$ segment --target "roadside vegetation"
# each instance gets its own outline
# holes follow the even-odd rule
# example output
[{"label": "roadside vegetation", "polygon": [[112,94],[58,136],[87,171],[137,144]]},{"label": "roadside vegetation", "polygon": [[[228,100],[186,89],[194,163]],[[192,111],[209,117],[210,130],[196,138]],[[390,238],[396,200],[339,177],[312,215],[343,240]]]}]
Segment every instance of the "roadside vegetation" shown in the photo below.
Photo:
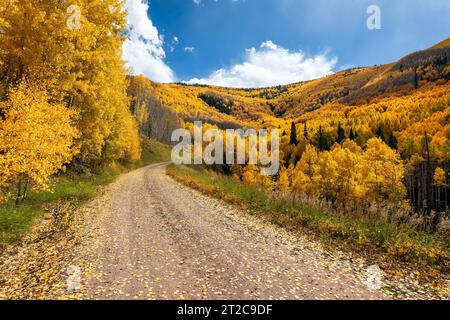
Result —
[{"label": "roadside vegetation", "polygon": [[413,228],[393,222],[385,221],[377,218],[373,219],[366,215],[355,216],[338,214],[334,212],[303,206],[286,199],[278,198],[259,187],[247,184],[237,179],[204,169],[197,170],[190,167],[170,165],[167,170],[168,174],[176,180],[188,186],[207,194],[241,206],[266,218],[271,222],[286,228],[293,230],[311,231],[311,233],[327,240],[340,240],[362,251],[386,254],[397,261],[413,263],[420,267],[425,267],[448,274],[450,259],[450,243],[448,238],[442,235],[422,231],[418,231]]},{"label": "roadside vegetation", "polygon": [[50,179],[50,191],[42,191],[32,192],[18,205],[12,200],[0,204],[0,250],[8,244],[18,240],[27,232],[34,222],[53,206],[62,201],[74,204],[78,204],[89,199],[96,194],[100,187],[108,184],[114,181],[119,175],[128,171],[154,163],[167,162],[170,158],[170,149],[165,145],[150,139],[142,138],[141,142],[142,148],[142,156],[140,161],[130,164],[113,163],[106,166],[99,167],[94,171],[89,174],[84,174],[80,175],[70,171],[55,176]]}]

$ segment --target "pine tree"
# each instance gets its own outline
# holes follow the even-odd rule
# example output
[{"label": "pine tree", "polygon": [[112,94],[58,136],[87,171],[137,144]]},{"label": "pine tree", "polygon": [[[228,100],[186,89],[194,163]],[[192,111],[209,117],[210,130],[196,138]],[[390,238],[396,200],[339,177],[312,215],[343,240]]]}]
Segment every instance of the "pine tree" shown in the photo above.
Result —
[{"label": "pine tree", "polygon": [[309,140],[309,136],[308,131],[307,122],[305,122],[304,127],[304,137],[307,142]]},{"label": "pine tree", "polygon": [[317,140],[317,145],[320,151],[330,150],[330,143],[328,137],[323,131],[322,125],[321,127],[320,125]]},{"label": "pine tree", "polygon": [[398,141],[393,132],[391,132],[388,139],[387,143],[391,148],[396,150],[398,147]]},{"label": "pine tree", "polygon": [[376,136],[382,140],[384,142],[386,142],[386,138],[384,133],[382,127],[380,126],[377,131],[376,134]]},{"label": "pine tree", "polygon": [[290,142],[291,145],[298,145],[297,133],[296,126],[294,122],[292,122],[291,125]]},{"label": "pine tree", "polygon": [[353,128],[350,129],[349,138],[352,142],[353,141],[357,140],[358,136],[358,134],[356,130],[354,132]]},{"label": "pine tree", "polygon": [[342,143],[346,138],[345,130],[342,127],[340,121],[338,125],[337,136],[337,143],[342,144]]},{"label": "pine tree", "polygon": [[356,139],[355,135],[353,131],[353,127],[352,129],[351,127],[349,135],[349,139],[353,141]]}]

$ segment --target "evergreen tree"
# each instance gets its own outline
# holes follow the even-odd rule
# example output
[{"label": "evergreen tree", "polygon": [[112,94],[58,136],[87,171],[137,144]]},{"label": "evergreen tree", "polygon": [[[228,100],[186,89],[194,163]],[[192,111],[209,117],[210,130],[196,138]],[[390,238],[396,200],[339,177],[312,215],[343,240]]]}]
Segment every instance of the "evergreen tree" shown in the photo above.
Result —
[{"label": "evergreen tree", "polygon": [[349,135],[349,139],[353,141],[356,139],[355,136],[354,131],[353,133],[353,128],[351,128],[350,131]]},{"label": "evergreen tree", "polygon": [[325,150],[329,150],[330,148],[330,143],[328,137],[323,131],[322,126],[320,126],[317,140],[317,143],[319,150],[323,151]]},{"label": "evergreen tree", "polygon": [[391,148],[396,150],[398,147],[398,141],[394,134],[392,133],[394,132],[391,132],[388,139],[388,144]]},{"label": "evergreen tree", "polygon": [[338,125],[337,137],[337,141],[339,144],[343,144],[342,143],[346,138],[345,130],[342,127],[340,122]]},{"label": "evergreen tree", "polygon": [[376,136],[382,140],[384,142],[386,142],[386,138],[381,126],[380,126],[377,131]]},{"label": "evergreen tree", "polygon": [[298,145],[298,141],[297,136],[296,126],[294,122],[292,122],[291,125],[290,142],[291,145]]},{"label": "evergreen tree", "polygon": [[304,127],[304,137],[307,142],[309,139],[308,129],[307,126],[307,122],[305,122]]}]

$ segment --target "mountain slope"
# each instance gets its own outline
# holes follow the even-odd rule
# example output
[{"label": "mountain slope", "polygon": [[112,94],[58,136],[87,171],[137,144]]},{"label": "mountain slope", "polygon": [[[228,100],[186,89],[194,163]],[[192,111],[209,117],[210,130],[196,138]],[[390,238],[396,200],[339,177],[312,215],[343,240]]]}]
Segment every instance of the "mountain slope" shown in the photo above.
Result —
[{"label": "mountain slope", "polygon": [[450,79],[450,38],[431,48],[413,53],[391,64],[371,67],[349,69],[320,79],[283,86],[253,89],[237,89],[198,85],[172,84],[155,84],[155,94],[164,106],[174,111],[185,121],[202,120],[222,128],[249,127],[283,127],[288,125],[288,121],[296,119],[305,114],[319,109],[328,104],[335,104],[353,106],[357,106],[379,101],[384,98],[409,95],[417,90],[425,91],[437,86],[446,84]]},{"label": "mountain slope", "polygon": [[[387,65],[345,70],[326,77],[310,81],[275,87],[252,89],[239,89],[200,85],[172,84],[163,84],[155,83],[143,77],[138,77],[130,83],[140,83],[139,86],[147,89],[130,90],[134,100],[142,101],[149,100],[153,106],[156,102],[171,113],[182,122],[191,123],[197,119],[222,129],[230,128],[267,127],[276,127],[288,129],[292,121],[301,122],[307,119],[320,117],[320,110],[327,106],[327,109],[341,110],[345,107],[361,107],[377,103],[385,99],[408,96],[418,92],[426,93],[447,84],[450,79],[450,38],[433,47],[410,54],[396,62]],[[171,136],[167,133],[159,136]],[[136,100],[136,94],[141,96]],[[174,127],[171,125],[163,127]]]},{"label": "mountain slope", "polygon": [[436,45],[431,48],[437,48],[450,47],[450,38],[447,39],[442,41]]}]

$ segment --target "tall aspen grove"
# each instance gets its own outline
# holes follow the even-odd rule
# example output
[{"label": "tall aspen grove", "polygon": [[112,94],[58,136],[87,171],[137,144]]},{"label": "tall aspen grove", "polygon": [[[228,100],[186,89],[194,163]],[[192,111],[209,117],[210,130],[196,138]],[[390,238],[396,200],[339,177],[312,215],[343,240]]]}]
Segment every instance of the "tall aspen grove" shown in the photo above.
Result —
[{"label": "tall aspen grove", "polygon": [[[126,70],[120,54],[126,26],[123,1],[76,1],[83,13],[80,23],[82,27],[72,29],[67,27],[67,2],[54,0],[21,2],[7,0],[0,4],[1,30],[0,37],[1,113],[0,132],[1,185],[4,196],[15,196],[10,190],[18,185],[26,183],[32,188],[43,188],[49,176],[64,166],[81,167],[87,169],[112,161],[132,162],[140,158],[140,147],[136,121],[129,110],[129,100],[126,93],[127,87]],[[16,130],[25,136],[16,136]]]}]

